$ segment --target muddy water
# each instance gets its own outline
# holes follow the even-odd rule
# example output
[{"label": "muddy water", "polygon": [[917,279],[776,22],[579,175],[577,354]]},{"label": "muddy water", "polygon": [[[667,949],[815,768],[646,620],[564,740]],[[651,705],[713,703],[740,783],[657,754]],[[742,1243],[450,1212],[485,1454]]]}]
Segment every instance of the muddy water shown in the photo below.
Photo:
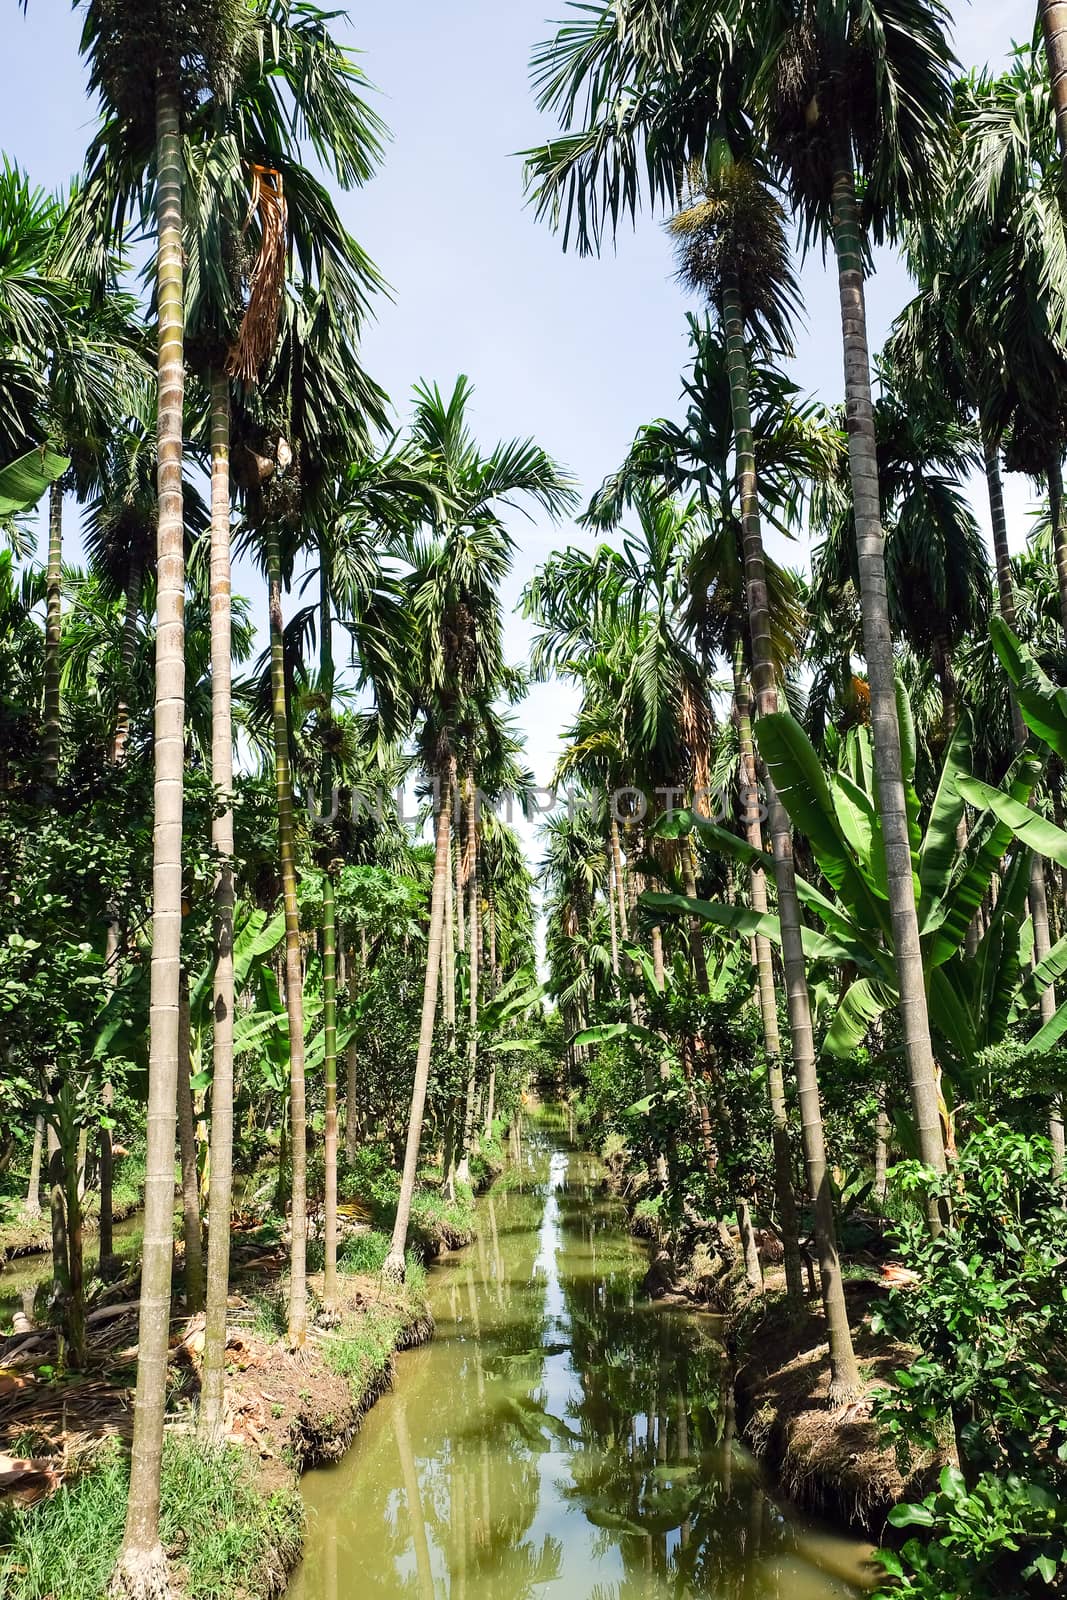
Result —
[{"label": "muddy water", "polygon": [[302,1486],[310,1514],[307,1553],[289,1600],[682,1600],[710,1596],[744,1600],[821,1600],[859,1594],[867,1548],[814,1530],[767,1498],[733,1434],[727,1374],[715,1319],[648,1306],[638,1289],[648,1260],[626,1233],[618,1209],[599,1198],[594,1164],[586,1157],[534,1142],[526,1155],[522,1184],[481,1201],[479,1243],[432,1270],[431,1298],[438,1329],[434,1344],[400,1358],[397,1389],[372,1411],[354,1448],[339,1466],[307,1475]]},{"label": "muddy water", "polygon": [[[0,1336],[10,1332],[14,1313],[23,1310],[25,1296],[32,1294],[38,1285],[51,1283],[51,1255],[44,1253],[34,1253],[11,1261],[0,1270]],[[123,1221],[115,1223],[113,1230],[114,1254],[124,1260],[130,1260],[139,1252],[143,1235],[143,1214],[138,1211]],[[86,1279],[94,1272],[99,1258],[99,1238],[94,1232],[86,1238],[84,1248]]]}]

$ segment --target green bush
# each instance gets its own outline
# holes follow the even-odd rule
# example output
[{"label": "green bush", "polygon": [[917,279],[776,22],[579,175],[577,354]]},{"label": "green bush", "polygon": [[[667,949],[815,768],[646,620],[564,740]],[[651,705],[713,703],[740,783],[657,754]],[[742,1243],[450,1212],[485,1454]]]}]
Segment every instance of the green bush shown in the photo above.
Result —
[{"label": "green bush", "polygon": [[[237,1450],[208,1451],[189,1439],[167,1438],[163,1463],[160,1535],[172,1561],[182,1569],[185,1591],[201,1600],[228,1600],[239,1591],[263,1591],[265,1574],[280,1562],[288,1568],[295,1560],[301,1541],[304,1511],[295,1491],[265,1496],[255,1487],[249,1462]],[[122,1541],[130,1466],[125,1451],[116,1442],[104,1451],[90,1469],[39,1507],[28,1511],[6,1511],[0,1531],[0,1598],[10,1600],[101,1600]]]}]

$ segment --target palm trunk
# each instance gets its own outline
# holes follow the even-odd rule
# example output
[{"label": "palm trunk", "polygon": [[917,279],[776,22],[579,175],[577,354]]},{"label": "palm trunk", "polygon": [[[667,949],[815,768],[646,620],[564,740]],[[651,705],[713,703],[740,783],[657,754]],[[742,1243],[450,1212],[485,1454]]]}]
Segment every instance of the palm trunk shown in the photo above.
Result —
[{"label": "palm trunk", "polygon": [[180,1158],[185,1261],[184,1278],[186,1309],[191,1314],[200,1312],[204,1306],[204,1278],[202,1224],[200,1214],[196,1132],[191,1080],[189,999],[187,979],[183,973],[180,999],[179,1064],[177,1090],[177,1112]]},{"label": "palm trunk", "polygon": [[[863,1388],[851,1338],[837,1245],[835,1216],[826,1163],[822,1110],[818,1078],[789,818],[767,773],[765,783],[769,825],[772,841],[792,1052],[797,1082],[805,1163],[814,1212],[814,1232],[820,1268],[820,1283],[829,1339],[831,1370],[830,1403],[841,1404]],[[736,284],[725,290],[723,307],[731,390],[731,405],[742,508],[742,530],[747,605],[751,635],[757,710],[760,715],[774,714],[778,702],[751,419],[748,358],[740,296]]]},{"label": "palm trunk", "polygon": [[1063,0],[1039,0],[1039,13],[1043,32],[1056,119],[1057,135],[1062,161],[1067,171],[1067,3]]},{"label": "palm trunk", "polygon": [[[771,945],[766,937],[758,934],[754,940],[759,998],[768,1071],[768,1095],[771,1113],[776,1198],[779,1211],[788,1299],[799,1302],[804,1292],[786,1096]],[[764,712],[778,708],[765,580],[765,565],[758,505],[758,487],[753,477],[753,527],[746,526],[746,584],[753,657],[757,657],[756,637],[759,633],[760,680],[765,686]],[[748,845],[762,853],[764,847],[759,802],[758,777],[751,722],[751,701],[739,639],[734,654],[734,694],[737,711],[741,773],[742,821]],[[736,415],[743,424],[749,412],[747,353],[739,307],[734,305],[731,320],[732,336],[738,343]],[[753,910],[762,915],[769,911],[765,870],[757,863],[749,871],[750,900]]]},{"label": "palm trunk", "polygon": [[234,847],[233,790],[231,553],[230,508],[230,420],[228,380],[216,373],[211,380],[212,515],[210,573],[212,702],[212,783],[224,809],[212,821],[212,843],[218,858],[214,895],[213,1073],[211,1095],[210,1181],[208,1201],[208,1244],[205,1335],[199,1424],[201,1436],[217,1443],[223,1434],[233,1165],[234,1082],[233,1032],[235,1007],[233,941],[234,893],[233,866]]},{"label": "palm trunk", "polygon": [[139,558],[134,558],[131,563],[126,590],[126,604],[121,655],[122,681],[110,753],[111,765],[122,765],[130,728],[130,714],[127,696],[135,662],[137,641],[137,625],[139,621],[143,588],[143,568]]},{"label": "palm trunk", "polygon": [[466,804],[466,854],[468,866],[468,913],[467,917],[469,996],[468,1076],[461,1157],[457,1176],[464,1182],[470,1182],[469,1161],[477,1124],[477,1090],[478,1046],[477,1035],[479,991],[480,933],[478,874],[478,798],[473,766],[468,773]]},{"label": "palm trunk", "polygon": [[1065,504],[1061,462],[1058,453],[1052,457],[1047,474],[1058,589],[1062,627],[1067,634],[1067,508]]},{"label": "palm trunk", "polygon": [[62,1145],[53,1121],[50,1117],[47,1124],[47,1142],[49,1198],[53,1273],[53,1298],[61,1300],[69,1293],[69,1262],[67,1232],[65,1163]]},{"label": "palm trunk", "polygon": [[[1032,855],[1029,900],[1033,929],[1033,959],[1035,966],[1041,963],[1049,953],[1051,946],[1046,888],[1042,860],[1038,855]],[[1049,1119],[1049,1132],[1052,1145],[1053,1169],[1055,1176],[1062,1177],[1065,1169],[1065,1138],[1062,1095],[1055,1094],[1052,1101]],[[1042,1025],[1051,1020],[1057,1008],[1055,985],[1049,985],[1043,992],[1040,999]]]},{"label": "palm trunk", "polygon": [[[865,306],[862,241],[851,156],[847,152],[838,164],[833,187],[835,245],[838,264],[850,460],[859,571],[864,643],[870,688],[875,767],[898,983],[899,1007],[919,1154],[924,1164],[940,1174],[947,1169],[938,1105],[937,1075],[931,1041],[924,972],[915,900],[913,859],[905,801],[896,699],[894,657],[889,620]],[[942,1223],[937,1205],[931,1206],[930,1225],[935,1233]]]},{"label": "palm trunk", "polygon": [[[347,1046],[346,1061],[345,1145],[346,1157],[349,1166],[353,1165],[358,1155],[360,1132],[360,1120],[358,1112],[358,1045],[354,1036]],[[347,962],[347,983],[350,1009],[354,1012],[358,995],[357,963],[354,948],[349,948]]]},{"label": "palm trunk", "polygon": [[61,679],[60,654],[62,622],[63,498],[63,490],[58,482],[52,484],[49,493],[49,535],[46,577],[46,615],[44,669],[44,714],[42,732],[42,760],[45,786],[49,792],[54,791],[58,781],[61,733]]},{"label": "palm trunk", "polygon": [[[335,889],[332,860],[324,862],[322,922],[325,1116],[324,1139],[324,1308],[331,1317],[336,1315],[338,1300],[337,1261],[338,1248],[337,1175],[338,1120],[337,1116],[337,955]],[[327,717],[332,713],[335,671],[332,644],[332,604],[329,588],[325,551],[320,561],[320,677]],[[333,810],[333,766],[328,751],[323,756],[321,809],[326,816]]]},{"label": "palm trunk", "polygon": [[613,815],[610,831],[611,854],[614,870],[614,879],[617,898],[619,937],[624,941],[629,939],[629,927],[624,864],[622,854],[619,825]]},{"label": "palm trunk", "polygon": [[[462,894],[459,890],[458,867],[459,856],[457,851],[455,874],[452,865],[452,840],[449,844],[449,867],[444,884],[445,900],[441,964],[441,1003],[446,1032],[446,1044],[450,1059],[450,1078],[455,1082],[456,1028],[456,992],[455,969],[456,933],[456,898],[462,913]],[[457,1092],[451,1096],[446,1117],[448,1133],[442,1155],[445,1192],[449,1199],[454,1199],[459,1172],[457,1164],[461,1158],[464,1104]]]},{"label": "palm trunk", "polygon": [[31,1158],[31,1165],[24,1210],[27,1217],[37,1219],[41,1217],[40,1190],[42,1159],[42,1151],[44,1136],[44,1114],[38,1114],[35,1121],[35,1127]]},{"label": "palm trunk", "polygon": [[[108,762],[115,768],[124,762],[130,724],[127,694],[136,655],[137,627],[140,616],[143,587],[143,564],[138,556],[131,560],[126,589],[126,605],[121,656],[123,685],[119,699]],[[113,1141],[110,1126],[101,1125],[98,1142],[99,1190],[99,1258],[104,1270],[113,1254]],[[117,910],[113,908],[109,914],[105,947],[105,973],[108,982],[114,987],[118,985],[121,942],[121,931]],[[106,1117],[114,1104],[113,1086],[106,1082],[101,1096]]]},{"label": "palm trunk", "polygon": [[404,1278],[407,1235],[416,1178],[435,1024],[439,967],[441,962],[447,877],[451,869],[451,831],[452,775],[449,768],[441,794],[437,828],[435,860],[423,1001],[418,1049],[401,1185],[390,1251],[382,1270],[400,1282]]},{"label": "palm trunk", "polygon": [[306,1135],[303,985],[295,846],[295,820],[289,751],[289,733],[285,678],[280,537],[276,522],[271,518],[267,522],[266,541],[270,602],[271,668],[274,748],[278,812],[279,850],[285,917],[285,990],[290,1040],[291,1244],[291,1270],[288,1329],[289,1346],[294,1349],[304,1346],[307,1330],[306,1267],[307,1220],[306,1211]]},{"label": "palm trunk", "polygon": [[878,1090],[878,1106],[875,1125],[874,1178],[873,1196],[879,1206],[883,1207],[887,1198],[888,1184],[889,1144],[892,1126],[888,1111],[886,1086],[882,1083]]},{"label": "palm trunk", "polygon": [[168,1565],[159,1538],[159,1509],[171,1297],[173,1200],[181,948],[184,743],[184,518],[183,503],[184,309],[180,103],[175,82],[160,80],[157,86],[157,297],[159,324],[157,602],[155,721],[155,796],[148,1128],[138,1366],[130,1481],[124,1537],[111,1592],[138,1600],[168,1593]]}]

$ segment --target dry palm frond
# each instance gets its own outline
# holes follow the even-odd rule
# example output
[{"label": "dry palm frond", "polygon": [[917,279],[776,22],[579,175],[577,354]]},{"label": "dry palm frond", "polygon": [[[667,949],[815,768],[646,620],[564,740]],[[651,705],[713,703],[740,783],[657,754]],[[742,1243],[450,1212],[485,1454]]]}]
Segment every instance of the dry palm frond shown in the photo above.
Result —
[{"label": "dry palm frond", "polygon": [[270,356],[276,340],[287,267],[287,211],[281,174],[273,169],[253,164],[251,204],[246,229],[258,213],[261,231],[260,250],[251,278],[248,305],[228,363],[229,374],[252,384]]}]

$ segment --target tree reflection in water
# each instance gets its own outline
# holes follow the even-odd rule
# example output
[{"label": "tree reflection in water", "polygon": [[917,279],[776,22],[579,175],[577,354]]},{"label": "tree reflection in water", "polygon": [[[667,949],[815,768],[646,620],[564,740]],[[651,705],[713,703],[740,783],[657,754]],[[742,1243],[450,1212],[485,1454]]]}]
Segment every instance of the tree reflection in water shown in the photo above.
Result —
[{"label": "tree reflection in water", "polygon": [[[304,1480],[311,1517],[307,1558],[290,1591],[292,1600],[689,1600],[713,1595],[718,1600],[822,1600],[858,1592],[808,1558],[804,1530],[768,1502],[734,1439],[728,1378],[714,1320],[648,1306],[639,1295],[646,1257],[625,1232],[620,1211],[598,1194],[595,1163],[549,1145],[534,1129],[522,1144],[524,1185],[500,1190],[482,1202],[479,1245],[450,1258],[430,1275],[438,1332],[434,1345],[401,1358],[397,1393],[380,1402],[345,1463]],[[860,1569],[862,1550],[837,1540],[833,1553],[837,1572]]]}]

